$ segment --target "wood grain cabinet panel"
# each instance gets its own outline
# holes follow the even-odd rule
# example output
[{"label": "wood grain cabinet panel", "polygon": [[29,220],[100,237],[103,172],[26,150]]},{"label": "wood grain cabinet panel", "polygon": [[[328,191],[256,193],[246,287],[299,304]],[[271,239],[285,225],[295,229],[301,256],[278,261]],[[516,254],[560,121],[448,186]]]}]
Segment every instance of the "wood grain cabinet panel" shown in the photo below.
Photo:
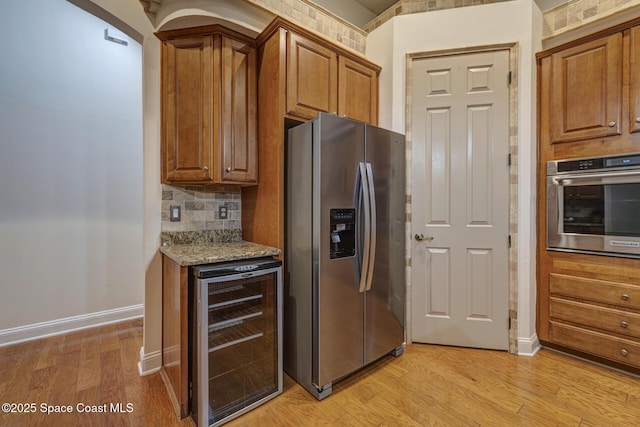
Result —
[{"label": "wood grain cabinet panel", "polygon": [[378,74],[376,70],[365,65],[345,57],[340,56],[338,60],[339,67],[338,76],[338,115],[344,116],[352,119],[375,125],[377,125],[378,109]]},{"label": "wood grain cabinet panel", "polygon": [[638,342],[621,338],[613,337],[609,335],[579,327],[555,322],[551,322],[550,329],[550,335],[553,341],[581,351],[623,364],[636,367],[640,367],[640,346]]},{"label": "wood grain cabinet panel", "polygon": [[629,127],[631,133],[640,132],[640,27],[637,26],[630,29],[629,65],[630,71],[629,75],[630,85],[629,91],[630,93],[629,100],[630,98],[630,123]]},{"label": "wood grain cabinet panel", "polygon": [[257,183],[257,91],[256,52],[255,48],[229,38],[222,38],[221,55],[221,86],[222,97],[221,119],[222,138],[215,138],[214,163],[221,166],[217,169],[219,174],[218,182]]},{"label": "wood grain cabinet panel", "polygon": [[228,184],[255,185],[257,181],[257,89],[256,50],[252,40],[229,31],[231,36],[222,33],[222,27],[212,26],[157,34],[162,40],[162,182],[168,184]]},{"label": "wood grain cabinet panel", "polygon": [[589,139],[621,134],[622,83],[622,33],[617,33],[612,35],[561,51],[552,55],[552,116],[552,143]]},{"label": "wood grain cabinet panel", "polygon": [[568,322],[585,325],[590,327],[623,335],[627,335],[636,339],[640,338],[640,314],[578,302],[555,297],[551,297],[550,302],[550,315],[552,319],[562,320]]},{"label": "wood grain cabinet panel", "polygon": [[640,310],[640,286],[602,280],[599,280],[553,273],[550,276],[549,284],[551,294],[564,296],[574,298],[631,309]]},{"label": "wood grain cabinet panel", "polygon": [[213,110],[213,36],[193,36],[178,39],[168,40],[162,44],[162,181],[166,183],[182,182],[205,183],[212,181],[213,169],[211,151],[211,139],[213,135],[213,123],[210,118]]},{"label": "wood grain cabinet panel", "polygon": [[287,52],[287,113],[303,118],[312,119],[316,116],[318,112],[337,113],[337,53],[328,47],[318,42],[313,41],[290,30],[287,34],[288,47]]},{"label": "wood grain cabinet panel", "polygon": [[162,292],[162,365],[160,373],[168,391],[169,397],[176,414],[180,419],[190,414],[189,402],[188,351],[188,267],[181,266],[163,254],[162,259],[163,269]]}]

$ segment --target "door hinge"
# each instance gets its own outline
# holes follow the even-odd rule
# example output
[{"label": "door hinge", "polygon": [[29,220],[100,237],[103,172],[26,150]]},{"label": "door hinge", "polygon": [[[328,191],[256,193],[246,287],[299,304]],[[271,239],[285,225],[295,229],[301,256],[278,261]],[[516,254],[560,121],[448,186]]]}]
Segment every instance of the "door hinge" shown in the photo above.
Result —
[{"label": "door hinge", "polygon": [[512,164],[512,155],[510,152],[507,157],[508,166],[511,166]]},{"label": "door hinge", "polygon": [[512,321],[511,317],[508,317],[508,330],[511,330]]},{"label": "door hinge", "polygon": [[508,248],[511,248],[512,246],[511,235],[508,235]]},{"label": "door hinge", "polygon": [[509,71],[507,77],[507,84],[510,85],[511,85],[512,79],[512,73],[513,72]]}]

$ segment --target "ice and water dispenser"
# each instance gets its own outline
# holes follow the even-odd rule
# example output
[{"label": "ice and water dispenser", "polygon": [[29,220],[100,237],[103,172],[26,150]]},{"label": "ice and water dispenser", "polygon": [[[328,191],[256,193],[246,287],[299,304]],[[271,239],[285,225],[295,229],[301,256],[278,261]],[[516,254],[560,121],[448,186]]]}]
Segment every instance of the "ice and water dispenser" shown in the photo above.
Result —
[{"label": "ice and water dispenser", "polygon": [[355,209],[330,209],[330,237],[331,241],[330,250],[330,259],[342,258],[355,256],[355,235],[356,225],[355,223],[356,213]]}]

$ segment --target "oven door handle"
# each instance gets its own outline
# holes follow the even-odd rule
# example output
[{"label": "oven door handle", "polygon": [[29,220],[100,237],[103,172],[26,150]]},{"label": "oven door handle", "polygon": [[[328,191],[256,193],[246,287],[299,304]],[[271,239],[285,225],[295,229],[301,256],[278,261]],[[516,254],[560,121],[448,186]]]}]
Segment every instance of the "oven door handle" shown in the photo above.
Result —
[{"label": "oven door handle", "polygon": [[633,171],[620,171],[605,173],[584,174],[580,174],[557,176],[552,176],[553,182],[557,185],[569,185],[578,183],[581,185],[590,185],[622,183],[640,183],[640,172],[638,169]]}]

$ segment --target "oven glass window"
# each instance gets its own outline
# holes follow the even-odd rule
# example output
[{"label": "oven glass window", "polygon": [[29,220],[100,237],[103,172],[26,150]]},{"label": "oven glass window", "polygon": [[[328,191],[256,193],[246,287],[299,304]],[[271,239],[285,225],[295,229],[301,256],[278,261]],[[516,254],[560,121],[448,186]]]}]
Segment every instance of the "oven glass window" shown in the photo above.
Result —
[{"label": "oven glass window", "polygon": [[626,236],[640,236],[640,184],[634,184],[604,185],[605,205],[605,234],[609,235]]},{"label": "oven glass window", "polygon": [[604,186],[600,185],[593,186],[568,186],[564,187],[564,217],[563,224],[565,233],[592,234],[601,235],[605,233],[604,217],[605,211]]},{"label": "oven glass window", "polygon": [[601,235],[632,236],[640,236],[640,184],[612,184],[610,185],[575,186],[564,186],[563,197],[563,227],[565,233],[571,233]]}]

